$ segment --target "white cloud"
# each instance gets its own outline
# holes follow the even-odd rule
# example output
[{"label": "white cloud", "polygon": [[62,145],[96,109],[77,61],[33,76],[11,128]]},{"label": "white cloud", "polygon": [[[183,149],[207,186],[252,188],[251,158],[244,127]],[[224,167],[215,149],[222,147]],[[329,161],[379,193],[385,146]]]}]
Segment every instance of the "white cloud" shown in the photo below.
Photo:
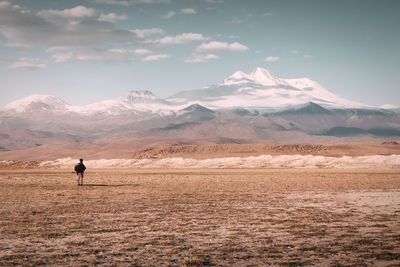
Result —
[{"label": "white cloud", "polygon": [[15,48],[26,48],[30,47],[30,45],[25,43],[9,42],[3,44],[4,47]]},{"label": "white cloud", "polygon": [[299,51],[297,50],[291,50],[290,53],[293,54],[299,54]]},{"label": "white cloud", "polygon": [[248,47],[240,43],[235,42],[233,43],[220,42],[216,41],[212,41],[207,43],[203,43],[196,48],[194,52],[190,57],[185,60],[186,63],[196,63],[209,62],[207,61],[218,59],[219,57],[216,53],[229,52],[241,52],[249,50]]},{"label": "white cloud", "polygon": [[115,13],[110,13],[106,14],[102,13],[98,16],[95,9],[82,6],[77,6],[71,9],[57,10],[43,10],[38,12],[37,15],[51,22],[56,21],[61,18],[62,19],[85,19],[89,18],[98,17],[97,20],[112,23],[116,23],[117,21],[126,20],[128,16],[124,15],[118,15]]},{"label": "white cloud", "polygon": [[126,60],[130,60],[131,56],[128,50],[119,48],[109,49],[105,50],[105,49],[94,48],[84,47],[73,47],[75,48],[67,47],[53,47],[48,49],[48,52],[52,54],[54,61],[58,63],[64,63],[68,61],[96,62],[112,62]]},{"label": "white cloud", "polygon": [[168,12],[162,16],[160,17],[164,19],[169,19],[179,14],[188,15],[192,15],[197,14],[197,11],[193,8],[185,8],[178,11],[176,11],[172,10]]},{"label": "white cloud", "polygon": [[306,53],[303,57],[306,59],[316,58],[315,57],[315,56],[307,54]]},{"label": "white cloud", "polygon": [[148,62],[153,61],[157,61],[165,59],[170,58],[170,55],[166,54],[153,54],[155,55],[150,55],[143,58],[142,61]]},{"label": "white cloud", "polygon": [[109,49],[108,51],[114,53],[125,54],[129,51],[123,48],[111,48],[113,49]]},{"label": "white cloud", "polygon": [[154,53],[153,51],[146,49],[136,49],[132,52],[136,55],[140,57],[143,57],[148,55]]},{"label": "white cloud", "polygon": [[44,64],[39,62],[39,59],[31,58],[19,58],[19,59],[8,66],[7,68],[12,69],[21,69],[34,70],[43,69],[47,68],[47,65]]},{"label": "white cloud", "polygon": [[184,8],[186,9],[182,9],[181,8],[180,13],[187,15],[193,14],[197,14],[197,11],[193,8]]},{"label": "white cloud", "polygon": [[79,5],[81,6],[77,6],[70,9],[59,10],[55,10],[49,9],[51,10],[45,10],[38,12],[38,16],[48,19],[53,17],[72,18],[82,18],[93,17],[97,14],[93,8],[89,8]]},{"label": "white cloud", "polygon": [[170,11],[161,17],[164,19],[169,19],[175,16],[176,14],[176,12],[174,11]]},{"label": "white cloud", "polygon": [[0,1],[0,8],[5,8],[11,6],[11,3],[8,1]]},{"label": "white cloud", "polygon": [[114,13],[103,14],[103,13],[99,16],[98,20],[100,21],[104,21],[112,23],[116,23],[117,21],[126,20],[127,18],[127,16],[125,15],[118,15]]},{"label": "white cloud", "polygon": [[144,48],[134,49],[133,53],[137,59],[138,59],[144,62],[157,61],[165,59],[170,58],[170,55],[166,54],[156,54],[154,51],[147,49]]},{"label": "white cloud", "polygon": [[88,46],[122,43],[132,43],[139,40],[134,33],[115,27],[114,24],[102,21],[97,21],[98,17],[94,9],[87,8],[82,6],[61,10],[46,10],[35,13],[29,11],[22,8],[16,8],[9,5],[0,8],[0,35],[5,39],[5,43],[24,44],[28,44],[32,46],[38,45],[57,46]]},{"label": "white cloud", "polygon": [[211,60],[217,59],[220,57],[214,54],[195,54],[185,60],[186,63],[202,63],[207,62]]},{"label": "white cloud", "polygon": [[146,62],[163,60],[171,57],[170,55],[161,53],[157,54],[153,51],[148,49],[143,48],[139,48],[134,50],[130,50],[122,48],[104,49],[93,47],[52,47],[47,50],[52,56],[55,62],[60,63],[64,63],[70,61],[75,61],[97,63],[109,63],[119,61],[129,61],[138,60]]},{"label": "white cloud", "polygon": [[226,51],[237,52],[246,51],[250,49],[246,46],[242,44],[237,42],[232,43],[220,42],[216,41],[212,41],[208,43],[203,43],[196,48],[197,53],[198,52],[211,52]]},{"label": "white cloud", "polygon": [[265,58],[265,61],[270,62],[276,62],[280,60],[280,57],[276,56],[269,56]]},{"label": "white cloud", "polygon": [[165,32],[160,28],[150,28],[148,29],[134,29],[129,31],[133,33],[134,33],[140,38],[145,38],[152,35],[161,34]]},{"label": "white cloud", "polygon": [[[16,48],[22,48],[28,44],[32,47],[48,47],[47,51],[55,62],[61,63],[70,61],[89,62],[108,62],[137,60],[146,61],[154,61],[168,58],[172,55],[161,50],[172,45],[180,45],[198,42],[203,44],[186,61],[204,62],[218,58],[218,51],[241,51],[248,50],[247,46],[237,43],[207,42],[211,39],[199,33],[188,32],[176,35],[164,35],[163,29],[159,28],[138,29],[126,30],[118,27],[117,21],[127,19],[125,15],[113,13],[102,13],[92,8],[81,5],[59,10],[54,9],[42,10],[38,12],[32,12],[19,6],[14,8],[12,4],[2,4],[0,8],[0,37],[4,40],[3,45]],[[177,10],[178,14],[195,14],[196,10],[191,8]],[[37,68],[45,67],[38,62],[35,62]],[[215,44],[226,44],[221,48]],[[15,68],[18,64],[9,67]],[[136,51],[131,47],[137,47]],[[5,2],[0,0],[0,4]],[[30,64],[33,69],[34,64]],[[117,47],[111,49],[108,47]]]},{"label": "white cloud", "polygon": [[166,46],[178,44],[184,44],[192,42],[198,42],[208,40],[208,38],[198,33],[182,33],[182,34],[174,36],[167,36],[160,39],[154,41],[150,41],[151,43],[163,46]]}]

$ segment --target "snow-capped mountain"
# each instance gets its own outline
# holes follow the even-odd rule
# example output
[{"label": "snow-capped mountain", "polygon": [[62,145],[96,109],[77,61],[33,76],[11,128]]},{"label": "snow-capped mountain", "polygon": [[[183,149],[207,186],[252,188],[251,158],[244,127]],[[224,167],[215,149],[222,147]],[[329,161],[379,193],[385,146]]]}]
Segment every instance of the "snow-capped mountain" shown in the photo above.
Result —
[{"label": "snow-capped mountain", "polygon": [[18,112],[39,112],[43,111],[62,112],[67,112],[70,106],[70,105],[61,99],[50,95],[32,95],[22,99],[12,102],[6,105],[4,109],[13,111]]},{"label": "snow-capped mountain", "polygon": [[80,106],[74,106],[56,97],[48,95],[32,95],[10,103],[3,108],[7,111],[22,113],[40,113],[45,112],[57,114],[72,113],[89,116],[97,114],[118,115],[125,112],[136,113],[168,113],[171,108],[169,104],[155,95],[151,92],[147,90],[141,91],[132,90],[125,96],[115,99],[101,101],[86,105]]},{"label": "snow-capped mountain", "polygon": [[47,95],[34,95],[12,102],[4,107],[5,111],[17,113],[40,113],[44,112],[58,114],[68,113],[88,116],[97,114],[110,115],[133,114],[146,114],[167,115],[183,109],[191,105],[197,104],[213,110],[244,108],[250,110],[264,110],[283,109],[312,102],[327,108],[374,108],[374,107],[339,97],[318,83],[308,78],[284,79],[277,76],[269,70],[261,68],[257,68],[249,73],[237,71],[219,83],[200,89],[180,92],[166,99],[160,99],[150,91],[131,91],[126,95],[116,99],[106,100],[82,106],[73,106],[56,97]]},{"label": "snow-capped mountain", "polygon": [[123,113],[129,112],[134,113],[157,113],[161,114],[168,113],[170,109],[169,104],[163,100],[159,98],[150,91],[146,90],[140,91],[132,90],[125,96],[116,99],[110,100],[106,100],[83,106],[76,106],[70,107],[70,111],[87,115],[99,113],[111,115],[119,115]]},{"label": "snow-capped mountain", "polygon": [[149,90],[137,91],[133,90],[129,92],[126,97],[126,100],[132,102],[137,102],[141,103],[145,102],[150,103],[156,102],[160,102],[160,99],[150,91]]},{"label": "snow-capped mountain", "polygon": [[216,109],[239,108],[263,109],[268,108],[281,108],[313,102],[326,107],[343,108],[371,108],[371,106],[342,98],[334,94],[316,82],[308,78],[287,79],[279,78],[269,70],[258,68],[249,74],[239,71],[232,74],[221,83],[197,90],[181,92],[167,99],[174,103],[191,103],[195,102],[210,108]]},{"label": "snow-capped mountain", "polygon": [[261,85],[266,86],[273,86],[288,85],[285,81],[279,78],[273,73],[269,70],[257,67],[253,72],[247,74],[241,71],[237,71],[235,72],[223,81],[221,85],[235,85],[239,84],[252,83]]},{"label": "snow-capped mountain", "polygon": [[286,81],[277,77],[276,75],[269,70],[261,68],[257,68],[252,72],[250,73],[250,77],[252,77],[254,81],[264,86],[282,86],[287,85]]}]

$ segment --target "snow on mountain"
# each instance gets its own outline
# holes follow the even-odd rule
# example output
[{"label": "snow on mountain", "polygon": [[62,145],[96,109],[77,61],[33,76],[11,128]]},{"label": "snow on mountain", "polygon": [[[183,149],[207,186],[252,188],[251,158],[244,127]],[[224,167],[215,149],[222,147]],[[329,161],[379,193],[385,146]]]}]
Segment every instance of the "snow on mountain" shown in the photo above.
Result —
[{"label": "snow on mountain", "polygon": [[171,109],[168,104],[163,100],[159,98],[150,91],[146,90],[141,91],[131,90],[126,96],[111,100],[106,100],[90,104],[83,106],[75,106],[70,108],[71,111],[88,115],[98,113],[102,113],[112,115],[118,115],[125,112],[129,112],[138,114],[141,113],[148,113],[169,114]]},{"label": "snow on mountain", "polygon": [[4,107],[5,110],[9,110],[17,112],[40,112],[47,111],[60,112],[64,112],[68,110],[69,104],[59,98],[49,95],[33,95],[14,101],[10,103]]},{"label": "snow on mountain", "polygon": [[171,114],[173,108],[171,108],[170,104],[156,96],[151,91],[146,90],[142,91],[130,91],[126,97],[120,101],[125,104],[129,109],[135,109],[146,112],[155,113],[160,115],[164,115]]},{"label": "snow on mountain", "polygon": [[352,108],[371,107],[364,104],[348,100],[340,97],[334,94],[330,91],[318,83],[308,78],[304,77],[305,78],[289,79],[285,79],[285,82],[289,84],[291,87],[295,88],[300,89],[308,93],[309,96],[319,100],[318,102],[324,106],[323,102],[326,102],[328,106]]},{"label": "snow on mountain", "polygon": [[399,109],[399,107],[391,104],[386,104],[382,105],[378,108],[385,109],[390,109],[388,110],[395,109]]},{"label": "snow on mountain", "polygon": [[[107,115],[132,114],[153,114],[162,115],[171,114],[194,104],[198,104],[213,110],[243,108],[253,110],[280,109],[312,102],[327,108],[371,108],[373,107],[342,98],[334,94],[316,82],[308,78],[286,79],[280,78],[271,71],[263,68],[257,68],[249,74],[238,70],[220,83],[196,90],[182,91],[167,99],[160,99],[149,90],[137,91],[131,91],[126,95],[116,99],[106,100],[82,106],[73,106],[56,97],[47,95],[33,95],[11,103],[4,107],[4,110],[19,112],[33,112],[76,113],[84,115],[103,114]],[[391,108],[385,106],[381,108]]]},{"label": "snow on mountain", "polygon": [[237,107],[254,109],[271,108],[281,108],[313,102],[326,107],[345,108],[372,108],[363,104],[345,99],[337,96],[316,82],[308,78],[288,79],[279,78],[269,70],[261,68],[257,68],[249,74],[239,71],[235,72],[219,84],[203,89],[181,92],[167,99],[174,103],[183,103],[188,102],[200,104],[209,108],[217,109],[238,108]]},{"label": "snow on mountain", "polygon": [[254,81],[255,81],[260,84],[266,86],[281,86],[288,85],[285,80],[278,78],[272,71],[258,67],[254,71],[250,73],[250,77],[252,77]]},{"label": "snow on mountain", "polygon": [[225,85],[241,84],[246,83],[253,83],[256,81],[251,76],[241,71],[237,71],[224,80],[222,84]]},{"label": "snow on mountain", "polygon": [[279,78],[273,73],[269,70],[257,67],[253,72],[247,74],[241,71],[236,71],[222,82],[221,85],[234,85],[250,83],[257,84],[265,86],[273,86],[288,85],[285,80]]},{"label": "snow on mountain", "polygon": [[156,102],[161,100],[149,90],[138,91],[132,90],[127,94],[126,98],[128,101],[144,103],[142,102]]},{"label": "snow on mountain", "polygon": [[118,115],[127,112],[135,114],[150,113],[156,113],[161,115],[170,114],[171,107],[168,103],[154,95],[153,93],[147,90],[142,91],[131,91],[125,96],[115,99],[101,101],[86,105],[80,106],[73,106],[58,98],[50,95],[32,95],[10,103],[4,107],[4,110],[21,113],[24,112],[36,113],[43,112],[49,112],[57,114],[70,113],[77,113],[83,115],[105,114],[108,115]]},{"label": "snow on mountain", "polygon": [[124,111],[128,109],[128,107],[118,99],[113,99],[111,100],[105,100],[82,106],[71,106],[69,110],[72,112],[77,113],[84,115],[103,114],[113,115],[117,115]]}]

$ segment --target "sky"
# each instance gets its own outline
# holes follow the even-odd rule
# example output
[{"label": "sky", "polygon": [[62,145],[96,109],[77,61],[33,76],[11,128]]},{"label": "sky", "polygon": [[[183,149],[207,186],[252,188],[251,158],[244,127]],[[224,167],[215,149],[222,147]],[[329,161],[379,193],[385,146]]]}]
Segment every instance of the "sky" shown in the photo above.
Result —
[{"label": "sky", "polygon": [[268,68],[278,76],[284,78],[308,77],[318,82],[336,94],[349,99],[371,105],[393,104],[400,107],[400,0],[341,0],[333,1],[311,0],[98,0],[0,0],[0,106],[32,94],[50,94],[61,98],[71,104],[80,105],[121,96],[132,90],[150,90],[160,97],[168,97],[180,91],[196,89],[219,82],[237,70],[249,72],[258,67]]}]

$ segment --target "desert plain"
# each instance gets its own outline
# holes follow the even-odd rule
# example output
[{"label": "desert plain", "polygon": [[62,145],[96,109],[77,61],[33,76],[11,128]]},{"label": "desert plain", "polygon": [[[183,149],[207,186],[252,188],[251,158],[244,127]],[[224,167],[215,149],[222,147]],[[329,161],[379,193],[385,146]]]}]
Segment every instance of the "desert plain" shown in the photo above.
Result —
[{"label": "desert plain", "polygon": [[84,186],[78,187],[75,174],[69,169],[4,169],[0,171],[0,266],[90,266],[94,265],[111,266],[334,266],[400,266],[400,171],[392,169],[235,169],[134,169],[130,168],[88,169]]}]

